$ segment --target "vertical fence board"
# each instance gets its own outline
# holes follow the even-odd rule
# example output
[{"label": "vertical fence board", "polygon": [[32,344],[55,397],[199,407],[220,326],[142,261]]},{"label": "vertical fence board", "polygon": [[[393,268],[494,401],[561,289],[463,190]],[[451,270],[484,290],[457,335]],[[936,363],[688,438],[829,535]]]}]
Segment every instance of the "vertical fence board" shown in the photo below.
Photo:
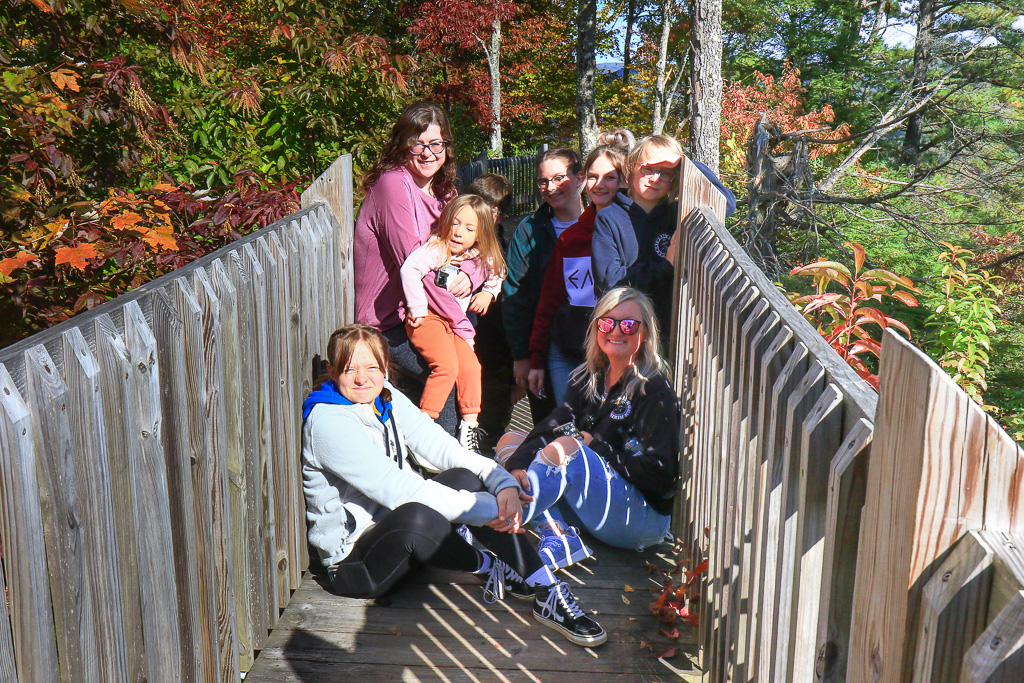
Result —
[{"label": "vertical fence board", "polygon": [[242,418],[239,425],[244,446],[237,481],[238,492],[245,505],[241,518],[245,523],[243,548],[248,555],[244,565],[249,572],[243,588],[249,592],[250,616],[253,635],[252,648],[260,649],[267,635],[269,599],[262,536],[262,493],[258,467],[261,449],[260,441],[262,434],[260,404],[262,383],[257,358],[259,328],[257,318],[257,306],[250,267],[245,263],[240,249],[230,252],[231,264],[230,272],[237,299],[239,392],[242,406]]},{"label": "vertical fence board", "polygon": [[[203,505],[209,504],[211,553],[213,565],[213,582],[217,651],[219,655],[215,670],[220,681],[235,680],[240,674],[238,649],[236,640],[237,624],[235,598],[227,456],[226,413],[224,396],[223,353],[223,341],[220,314],[220,303],[206,270],[201,267],[194,272],[193,285],[196,302],[201,312],[202,338],[202,383],[205,400],[202,413],[207,425],[205,446],[208,471],[203,477],[208,483],[209,495],[202,498]],[[199,486],[199,480],[194,478],[194,485]]]},{"label": "vertical fence board", "polygon": [[1024,532],[1024,454],[1011,438],[988,416],[984,416],[984,425],[977,425],[977,429],[986,431],[985,456],[987,468],[986,474],[984,528],[1019,533]]},{"label": "vertical fence board", "polygon": [[11,623],[9,619],[6,579],[0,571],[0,587],[5,597],[0,603],[0,680],[7,681],[15,681],[17,676],[13,639],[11,631]]},{"label": "vertical fence board", "polygon": [[34,430],[29,409],[4,365],[0,363],[0,537],[3,541],[4,561],[17,679],[22,683],[51,683],[59,677],[54,619],[50,600],[39,491],[36,474],[36,451],[34,445]]},{"label": "vertical fence board", "polygon": [[254,662],[255,639],[253,615],[254,609],[248,546],[249,519],[246,504],[246,485],[244,465],[246,446],[246,427],[243,403],[244,385],[241,377],[246,374],[247,344],[240,336],[237,293],[228,272],[233,266],[219,259],[212,263],[211,280],[219,303],[221,332],[225,341],[221,346],[224,399],[224,428],[225,464],[227,480],[227,502],[231,533],[231,562],[233,569],[234,601],[237,629],[239,668],[247,672]]},{"label": "vertical fence board", "polygon": [[777,580],[774,630],[779,641],[775,649],[774,680],[789,680],[793,661],[793,613],[797,576],[797,533],[801,511],[799,506],[800,478],[800,444],[802,439],[801,428],[824,388],[824,368],[815,360],[810,358],[807,369],[787,399],[783,452],[781,459],[780,515],[779,524],[779,546],[776,554]]},{"label": "vertical fence board", "polygon": [[822,564],[822,581],[817,630],[815,674],[818,679],[832,683],[845,680],[853,606],[853,594],[860,527],[860,518],[867,478],[868,448],[874,427],[867,419],[859,418],[850,429],[829,465],[825,540]]},{"label": "vertical fence board", "polygon": [[944,683],[958,680],[961,661],[966,650],[981,634],[985,628],[988,606],[988,599],[992,586],[994,549],[983,535],[976,532],[968,532],[955,546],[923,588],[919,620],[921,632],[917,640],[912,683]]},{"label": "vertical fence board", "polygon": [[98,662],[96,657],[94,623],[82,525],[84,510],[81,498],[70,423],[66,408],[69,398],[68,389],[45,347],[37,344],[24,354],[28,399],[36,439],[37,465],[51,594],[53,603],[62,681],[70,681],[78,674],[94,681],[98,676]]},{"label": "vertical fence board", "polygon": [[286,431],[286,439],[284,455],[287,489],[284,493],[290,512],[286,531],[290,550],[290,587],[295,590],[300,585],[303,573],[309,564],[306,549],[305,520],[305,506],[301,485],[300,458],[301,451],[300,398],[296,393],[296,376],[299,365],[296,361],[294,327],[291,318],[294,307],[293,271],[298,268],[276,232],[270,234],[267,244],[278,263],[281,274],[279,279],[281,300],[280,317],[277,328],[281,338],[281,360],[284,376],[282,391],[285,412],[281,415]]},{"label": "vertical fence board", "polygon": [[729,418],[728,439],[724,444],[730,463],[730,481],[734,482],[729,489],[729,505],[728,524],[726,529],[727,551],[724,562],[730,574],[728,600],[723,602],[723,609],[729,616],[725,637],[729,646],[726,675],[734,675],[735,667],[743,661],[742,644],[745,640],[746,619],[741,608],[741,595],[743,591],[744,506],[747,487],[747,452],[749,396],[746,390],[750,367],[749,346],[745,343],[753,323],[760,320],[759,291],[751,286],[748,278],[743,277],[742,298],[738,299],[727,337],[740,341],[731,348],[732,363],[731,376],[731,408]]},{"label": "vertical fence board", "polygon": [[[264,238],[257,241],[258,258],[263,269],[266,292],[267,372],[268,378],[267,406],[270,435],[268,463],[272,466],[268,474],[272,480],[274,520],[288,520],[293,514],[289,507],[288,493],[291,489],[287,482],[288,472],[292,469],[289,465],[289,445],[285,430],[285,422],[289,419],[284,390],[287,381],[284,342],[280,324],[283,319],[284,304],[281,289],[282,274],[278,268],[278,264]],[[283,609],[287,606],[290,596],[291,572],[289,568],[291,557],[288,533],[290,525],[275,526],[273,561],[276,577],[276,598],[278,608]]]},{"label": "vertical fence board", "polygon": [[132,491],[146,492],[145,499],[136,499],[133,510],[137,540],[137,564],[139,579],[143,633],[146,651],[146,671],[148,680],[181,680],[181,660],[177,605],[173,568],[174,558],[166,464],[162,444],[162,416],[160,410],[160,382],[155,339],[138,304],[131,300],[124,307],[124,335],[132,365],[129,381],[131,388],[132,426],[137,429],[133,451],[139,456],[128,461]]},{"label": "vertical fence board", "polygon": [[954,385],[944,371],[905,340],[888,330],[885,335],[879,373],[881,388],[876,429],[867,486],[858,557],[849,676],[852,681],[899,681],[914,646],[913,639],[921,587],[930,577],[930,564],[953,543],[952,534],[957,527],[962,448],[950,452],[949,445],[965,429],[968,397]]},{"label": "vertical fence board", "polygon": [[252,288],[255,317],[255,356],[257,371],[256,400],[258,432],[256,470],[257,498],[260,520],[260,537],[262,541],[262,555],[266,618],[267,629],[271,628],[276,621],[279,613],[277,607],[276,528],[275,524],[273,464],[270,420],[277,419],[269,414],[270,372],[268,333],[266,275],[250,242],[242,246],[242,262],[249,272],[249,282]]},{"label": "vertical fence board", "polygon": [[834,385],[828,384],[803,424],[799,454],[800,463],[798,504],[799,516],[796,533],[796,546],[791,638],[796,647],[792,654],[792,680],[813,680],[816,651],[807,644],[817,641],[817,618],[820,606],[823,563],[826,534],[829,470],[832,457],[841,446],[843,393]]},{"label": "vertical fence board", "polygon": [[131,464],[142,458],[135,413],[132,408],[134,400],[130,378],[134,370],[128,350],[111,317],[104,313],[94,321],[94,335],[97,358],[102,370],[103,381],[101,382],[104,431],[109,462],[113,528],[117,541],[122,618],[125,639],[128,671],[127,680],[141,681],[146,679],[146,656],[139,577],[134,501],[144,496],[132,486]]},{"label": "vertical fence board", "polygon": [[775,645],[778,636],[779,562],[779,552],[783,533],[785,458],[787,450],[787,407],[788,401],[807,369],[808,353],[802,342],[796,343],[772,389],[770,404],[770,422],[766,435],[768,451],[766,455],[766,498],[764,522],[761,531],[764,536],[764,550],[761,576],[762,590],[759,611],[764,621],[765,629],[760,644],[761,650],[758,661],[759,672],[763,680],[772,681],[776,659]]},{"label": "vertical fence board", "polygon": [[742,623],[736,644],[736,670],[734,680],[746,680],[749,669],[751,641],[756,638],[757,628],[756,615],[752,609],[752,576],[754,569],[755,530],[761,467],[758,444],[759,440],[758,422],[760,409],[758,400],[762,369],[761,361],[780,319],[759,294],[755,310],[745,324],[741,333],[743,364],[741,375],[744,381],[744,406],[740,424],[741,436],[739,446],[745,486],[741,494],[739,516],[741,539],[739,588],[732,606]]},{"label": "vertical fence board", "polygon": [[197,537],[197,522],[194,512],[193,459],[197,457],[196,440],[203,441],[204,425],[191,424],[190,416],[197,402],[202,403],[201,389],[193,384],[185,363],[194,358],[194,334],[186,334],[186,328],[198,323],[198,310],[178,312],[176,305],[176,282],[155,292],[152,297],[152,326],[157,345],[157,359],[159,367],[163,426],[161,433],[167,471],[168,498],[171,518],[176,521],[171,527],[174,546],[173,564],[176,580],[182,667],[182,674],[186,680],[205,681],[209,657],[206,619],[213,617],[205,608],[204,594],[201,585],[206,567],[201,566]]},{"label": "vertical fence board", "polygon": [[979,638],[967,650],[963,658],[960,680],[965,682],[982,681],[989,683],[1016,683],[1024,678],[1024,536],[1018,533],[996,533],[985,531],[980,534],[988,543],[995,553],[994,572],[987,606],[988,626]]},{"label": "vertical fence board", "polygon": [[128,658],[126,649],[119,561],[113,509],[107,441],[101,390],[101,367],[88,347],[81,330],[75,327],[62,334],[64,375],[69,391],[67,409],[71,423],[84,522],[83,529],[85,568],[89,575],[91,609],[97,636],[94,642],[100,680],[112,681],[128,679]]},{"label": "vertical fence board", "polygon": [[751,586],[749,608],[752,618],[753,632],[750,639],[747,656],[748,678],[756,680],[758,675],[761,642],[771,630],[771,621],[765,619],[761,607],[764,590],[763,578],[766,552],[766,523],[771,466],[771,449],[774,440],[769,432],[772,416],[773,388],[785,368],[786,360],[792,353],[792,331],[781,324],[778,314],[773,312],[757,335],[760,339],[770,341],[763,354],[754,361],[758,368],[756,372],[760,379],[757,385],[750,388],[756,395],[757,411],[753,426],[757,433],[754,460],[756,488],[752,502],[755,510],[752,534],[752,553],[749,578]]}]

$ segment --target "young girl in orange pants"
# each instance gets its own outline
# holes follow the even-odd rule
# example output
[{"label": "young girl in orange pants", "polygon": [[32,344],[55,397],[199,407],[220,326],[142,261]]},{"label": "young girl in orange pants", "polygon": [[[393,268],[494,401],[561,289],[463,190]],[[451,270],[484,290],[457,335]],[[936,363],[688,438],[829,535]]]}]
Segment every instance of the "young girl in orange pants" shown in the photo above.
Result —
[{"label": "young girl in orange pants", "polygon": [[[463,420],[458,431],[459,443],[472,450],[479,450],[478,421],[481,398],[481,369],[473,348],[475,330],[465,314],[467,310],[483,315],[500,291],[505,267],[490,207],[477,195],[464,195],[449,203],[439,217],[435,231],[425,244],[410,253],[400,271],[405,295],[405,316],[408,339],[430,366],[431,374],[426,381],[419,410],[436,419],[453,386],[457,387],[457,400]],[[462,265],[478,259],[487,266],[488,278],[479,292],[471,296],[456,298],[461,314],[456,320],[442,316],[437,311],[451,308],[431,304],[453,296],[447,289]]]}]

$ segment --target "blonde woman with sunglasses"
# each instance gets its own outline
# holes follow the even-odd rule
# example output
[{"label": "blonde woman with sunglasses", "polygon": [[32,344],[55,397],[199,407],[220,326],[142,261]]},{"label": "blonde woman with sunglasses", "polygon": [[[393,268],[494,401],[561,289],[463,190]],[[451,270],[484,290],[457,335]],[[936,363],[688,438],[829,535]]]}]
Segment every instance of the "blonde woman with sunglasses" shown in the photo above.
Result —
[{"label": "blonde woman with sunglasses", "polygon": [[[679,449],[679,405],[669,380],[667,366],[659,354],[659,327],[649,299],[637,290],[623,286],[610,291],[597,302],[586,334],[586,361],[574,371],[562,404],[527,435],[517,432],[506,433],[498,444],[497,457],[534,499],[524,506],[524,518],[529,521],[554,505],[563,518],[579,524],[600,541],[616,547],[641,549],[666,539],[678,471]],[[538,551],[552,569],[568,566],[592,554],[570,527],[542,536]]]}]

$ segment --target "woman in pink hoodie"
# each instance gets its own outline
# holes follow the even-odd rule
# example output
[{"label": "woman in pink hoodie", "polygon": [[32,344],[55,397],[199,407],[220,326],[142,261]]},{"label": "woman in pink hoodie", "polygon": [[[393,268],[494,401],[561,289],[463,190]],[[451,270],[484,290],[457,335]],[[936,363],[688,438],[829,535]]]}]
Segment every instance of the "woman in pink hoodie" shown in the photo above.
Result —
[{"label": "woman in pink hoodie", "polygon": [[[355,226],[353,255],[355,276],[355,321],[381,330],[387,340],[397,381],[401,389],[416,401],[430,368],[409,344],[404,324],[405,308],[400,269],[410,254],[427,241],[444,206],[457,195],[455,150],[448,118],[442,107],[430,101],[417,101],[407,106],[396,122],[378,160],[361,179],[361,188],[365,194]],[[457,297],[467,296],[487,278],[486,269],[470,264],[449,282],[447,289]],[[429,302],[438,313],[457,316],[460,308],[453,297],[435,297],[428,291]],[[449,399],[439,421],[449,434],[455,431],[454,401]]]}]

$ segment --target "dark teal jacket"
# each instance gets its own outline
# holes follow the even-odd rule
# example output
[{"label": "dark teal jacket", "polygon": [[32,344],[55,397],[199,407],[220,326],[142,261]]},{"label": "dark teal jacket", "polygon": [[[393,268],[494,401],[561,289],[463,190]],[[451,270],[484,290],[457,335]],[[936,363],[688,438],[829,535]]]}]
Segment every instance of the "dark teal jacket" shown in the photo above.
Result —
[{"label": "dark teal jacket", "polygon": [[532,330],[533,318],[539,302],[545,273],[556,242],[556,235],[552,221],[553,212],[545,202],[536,212],[522,220],[516,229],[509,245],[506,261],[507,274],[502,287],[503,298],[502,309],[504,327],[513,359],[520,360],[529,358],[529,342]]}]

